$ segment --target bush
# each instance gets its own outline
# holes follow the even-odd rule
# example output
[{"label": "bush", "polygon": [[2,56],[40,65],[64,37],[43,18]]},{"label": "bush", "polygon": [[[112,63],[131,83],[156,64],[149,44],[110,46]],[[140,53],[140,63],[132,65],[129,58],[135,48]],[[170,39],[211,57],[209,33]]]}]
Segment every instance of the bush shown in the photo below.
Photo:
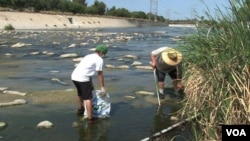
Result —
[{"label": "bush", "polygon": [[15,30],[15,28],[10,24],[9,24],[5,26],[4,29],[5,30]]}]

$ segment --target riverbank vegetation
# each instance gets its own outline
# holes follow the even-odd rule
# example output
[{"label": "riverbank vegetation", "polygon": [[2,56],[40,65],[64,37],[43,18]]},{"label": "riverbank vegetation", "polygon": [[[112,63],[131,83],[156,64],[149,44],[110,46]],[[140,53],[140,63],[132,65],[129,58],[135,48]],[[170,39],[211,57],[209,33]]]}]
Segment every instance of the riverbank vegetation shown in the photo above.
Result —
[{"label": "riverbank vegetation", "polygon": [[22,12],[28,12],[53,13],[72,14],[76,15],[77,13],[78,15],[85,14],[92,15],[111,16],[118,17],[131,18],[135,18],[148,20],[156,20],[161,22],[165,22],[166,21],[163,16],[154,15],[153,13],[146,13],[142,11],[130,11],[124,8],[116,8],[115,6],[111,7],[112,8],[107,7],[105,3],[101,1],[95,1],[93,5],[88,6],[86,0],[8,0],[6,1],[0,1],[0,7],[8,8],[10,8],[6,10],[14,10]]},{"label": "riverbank vegetation", "polygon": [[9,24],[5,26],[4,29],[5,30],[15,30],[15,28],[10,24]]},{"label": "riverbank vegetation", "polygon": [[250,0],[240,0],[238,1],[231,1],[227,14],[223,14],[218,8],[218,15],[214,18],[207,13],[210,18],[210,23],[205,25],[201,22],[197,27],[197,34],[191,36],[186,38],[184,44],[180,46],[185,54],[184,63],[185,74],[184,75],[185,90],[186,96],[182,102],[183,107],[178,113],[184,117],[189,116],[198,116],[192,123],[192,128],[196,141],[213,140],[221,140],[221,128],[223,124],[230,125],[237,124],[250,125],[250,119],[250,54],[249,50],[250,44]]}]

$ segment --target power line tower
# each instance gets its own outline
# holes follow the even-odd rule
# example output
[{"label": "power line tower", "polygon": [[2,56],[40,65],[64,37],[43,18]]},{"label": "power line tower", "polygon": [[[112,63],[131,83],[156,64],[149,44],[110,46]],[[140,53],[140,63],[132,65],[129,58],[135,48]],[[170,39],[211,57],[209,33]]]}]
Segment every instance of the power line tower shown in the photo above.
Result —
[{"label": "power line tower", "polygon": [[150,20],[153,15],[154,17],[154,21],[157,21],[157,17],[158,5],[158,0],[150,0],[150,7],[149,20]]}]

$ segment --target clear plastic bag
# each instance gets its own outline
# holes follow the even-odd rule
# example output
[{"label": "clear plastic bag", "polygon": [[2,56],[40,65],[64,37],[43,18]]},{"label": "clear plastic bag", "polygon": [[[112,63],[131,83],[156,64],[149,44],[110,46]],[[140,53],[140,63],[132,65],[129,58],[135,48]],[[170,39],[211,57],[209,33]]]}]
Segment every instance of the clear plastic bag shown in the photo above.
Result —
[{"label": "clear plastic bag", "polygon": [[[92,92],[93,96],[92,101],[92,116],[98,118],[103,118],[110,117],[111,105],[110,101],[110,97],[108,93],[107,92],[104,94],[99,90],[95,90],[93,91]],[[84,106],[85,108],[84,117],[87,117],[87,113],[86,106]]]}]

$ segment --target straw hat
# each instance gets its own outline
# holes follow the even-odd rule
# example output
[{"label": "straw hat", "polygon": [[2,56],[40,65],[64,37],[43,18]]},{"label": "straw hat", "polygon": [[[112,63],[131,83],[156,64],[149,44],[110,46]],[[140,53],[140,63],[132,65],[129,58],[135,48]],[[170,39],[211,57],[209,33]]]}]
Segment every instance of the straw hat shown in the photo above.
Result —
[{"label": "straw hat", "polygon": [[164,62],[169,65],[171,66],[175,66],[179,64],[182,60],[182,54],[178,51],[174,49],[168,49],[164,50],[161,54],[161,56]]}]

